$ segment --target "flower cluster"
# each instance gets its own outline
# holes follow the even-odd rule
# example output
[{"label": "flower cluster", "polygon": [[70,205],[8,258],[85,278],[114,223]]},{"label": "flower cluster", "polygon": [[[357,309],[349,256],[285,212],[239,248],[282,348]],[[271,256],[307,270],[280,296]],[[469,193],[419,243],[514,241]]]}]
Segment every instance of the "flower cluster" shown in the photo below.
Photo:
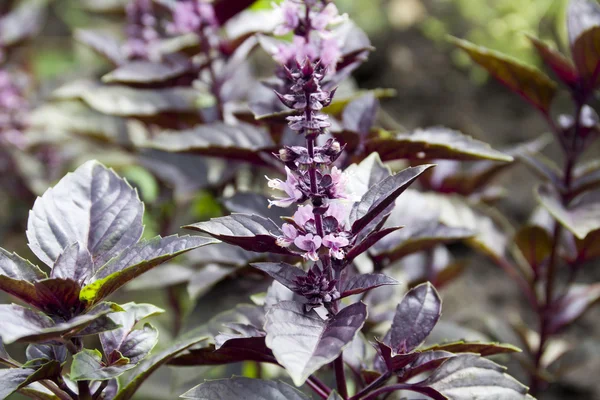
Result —
[{"label": "flower cluster", "polygon": [[0,70],[0,144],[11,144],[18,147],[24,147],[25,141],[22,131],[23,127],[22,115],[22,111],[28,107],[28,103],[24,97],[22,92],[18,85],[15,84],[13,78],[6,70]]},{"label": "flower cluster", "polygon": [[201,0],[185,0],[177,2],[174,6],[172,14],[173,22],[167,26],[167,30],[171,33],[176,34],[182,34],[193,33],[202,34],[205,29],[213,29],[218,27],[218,22],[216,18],[214,8],[211,3]]},{"label": "flower cluster", "polygon": [[126,5],[127,23],[126,32],[127,40],[125,47],[125,51],[130,59],[148,59],[152,58],[152,45],[156,43],[159,38],[157,27],[158,23],[153,10],[152,0],[133,0]]},{"label": "flower cluster", "polygon": [[[349,245],[350,232],[346,230],[346,221],[348,213],[347,209],[342,203],[336,202],[331,202],[330,204],[317,210],[312,205],[301,205],[295,213],[290,223],[283,224],[282,228],[283,236],[278,238],[277,243],[282,247],[287,247],[294,245],[303,253],[305,258],[315,261],[319,261],[319,255],[318,253],[321,248],[328,248],[329,256],[338,260],[343,259],[345,255],[344,248]],[[322,232],[317,232],[315,215],[322,215]]]},{"label": "flower cluster", "polygon": [[335,70],[335,65],[341,55],[340,47],[337,39],[329,29],[331,25],[338,24],[346,19],[345,15],[339,15],[336,5],[323,0],[285,0],[279,8],[283,18],[283,23],[275,29],[274,35],[281,36],[286,35],[292,32],[294,36],[290,44],[281,43],[273,57],[279,64],[289,66],[295,62],[302,61],[307,58],[313,62],[320,60],[321,64],[331,70]]},{"label": "flower cluster", "polygon": [[318,264],[314,264],[312,268],[308,271],[306,275],[296,278],[295,283],[296,287],[295,292],[301,295],[307,300],[306,307],[308,309],[319,307],[339,299],[340,294],[336,287],[337,281],[329,276],[320,268]]}]

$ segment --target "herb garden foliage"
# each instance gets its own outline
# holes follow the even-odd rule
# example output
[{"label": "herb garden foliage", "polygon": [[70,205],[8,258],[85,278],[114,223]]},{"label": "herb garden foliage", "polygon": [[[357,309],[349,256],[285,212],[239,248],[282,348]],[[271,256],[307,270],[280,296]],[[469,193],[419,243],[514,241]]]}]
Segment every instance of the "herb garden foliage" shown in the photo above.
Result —
[{"label": "herb garden foliage", "polygon": [[[492,74],[531,103],[547,119],[566,155],[563,170],[538,155],[549,140],[545,137],[501,151],[460,132],[442,126],[396,133],[378,118],[379,98],[392,94],[389,90],[351,91],[344,83],[373,49],[366,35],[328,0],[288,0],[270,10],[248,9],[253,1],[135,0],[120,2],[81,2],[88,11],[110,15],[125,12],[124,41],[97,29],[77,30],[73,38],[103,56],[114,68],[99,79],[76,80],[56,89],[46,102],[34,108],[27,102],[27,92],[10,78],[16,69],[10,58],[16,45],[34,37],[47,9],[45,0],[27,0],[0,18],[0,49],[10,68],[0,70],[0,155],[13,172],[3,189],[30,199],[50,186],[50,174],[31,175],[31,164],[41,171],[64,169],[72,160],[56,156],[61,145],[96,142],[124,154],[159,183],[162,205],[146,193],[150,220],[156,219],[164,237],[142,238],[144,208],[135,190],[114,172],[94,160],[84,164],[37,198],[29,215],[26,239],[42,267],[0,248],[0,288],[24,305],[1,305],[0,354],[0,398],[17,392],[35,399],[130,399],[159,366],[212,366],[244,362],[279,367],[272,380],[241,377],[205,381],[180,396],[189,399],[380,399],[411,393],[433,399],[528,399],[528,388],[505,373],[503,367],[484,357],[519,352],[515,346],[494,342],[452,341],[433,345],[427,340],[442,314],[439,289],[459,275],[465,265],[453,259],[445,245],[461,241],[490,258],[512,277],[540,319],[540,342],[515,355],[531,374],[532,391],[537,394],[560,373],[544,352],[560,332],[600,297],[598,285],[573,284],[582,265],[598,256],[597,163],[579,164],[580,156],[597,135],[597,116],[588,103],[597,86],[599,6],[591,0],[571,0],[568,22],[573,62],[535,38],[531,38],[540,55],[572,94],[575,113],[554,118],[550,107],[558,86],[542,72],[458,39],[454,42]],[[145,320],[164,311],[150,304],[115,304],[106,299],[126,283],[131,288],[165,287],[171,298],[183,284],[193,304],[220,281],[238,279],[250,274],[272,281],[268,289],[258,283],[251,304],[241,304],[153,351],[159,332]],[[500,192],[488,183],[517,160],[533,168],[546,181],[535,191],[544,217],[514,233],[509,224],[490,207]],[[194,223],[180,212],[190,208],[198,189],[211,190],[230,214]],[[275,77],[257,83],[247,58],[260,47],[276,62]],[[266,182],[252,182],[253,192],[229,192],[246,165],[269,175]],[[3,346],[15,342],[28,343],[25,364],[13,359]],[[187,313],[182,301],[174,299],[171,312],[177,334]],[[181,222],[205,236],[168,236]],[[556,277],[563,264],[570,272],[568,285],[559,285]],[[409,166],[395,172],[382,162],[402,160]],[[153,268],[185,252],[180,261]],[[413,271],[398,275],[409,259]],[[272,192],[269,200],[261,189],[265,183]],[[417,179],[424,192],[414,189]],[[174,211],[162,212],[165,203]]]}]

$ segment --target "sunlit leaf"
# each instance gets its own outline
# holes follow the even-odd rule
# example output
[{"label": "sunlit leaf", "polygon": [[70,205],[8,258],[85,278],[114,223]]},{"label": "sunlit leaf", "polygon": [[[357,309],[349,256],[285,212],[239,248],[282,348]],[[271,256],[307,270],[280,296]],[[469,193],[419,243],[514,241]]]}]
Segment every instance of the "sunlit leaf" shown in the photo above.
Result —
[{"label": "sunlit leaf", "polygon": [[502,54],[475,45],[467,41],[453,38],[453,43],[468,53],[469,56],[477,63],[483,67],[493,76],[508,87],[510,89],[524,97],[530,103],[544,113],[548,113],[553,99],[556,92],[556,84],[542,72],[535,68],[524,64],[514,59]]},{"label": "sunlit leaf", "polygon": [[267,346],[271,348],[278,362],[285,367],[294,382],[298,386],[302,385],[311,374],[323,366],[335,360],[352,340],[357,332],[363,325],[367,315],[366,306],[362,303],[356,303],[345,308],[327,321],[323,320],[315,311],[305,312],[302,304],[288,301],[284,301],[272,307],[267,315],[265,327],[267,334],[266,340]]},{"label": "sunlit leaf", "polygon": [[381,134],[379,138],[370,139],[366,145],[366,152],[377,152],[383,161],[402,159],[416,160],[449,159],[466,161],[483,159],[507,162],[514,160],[511,156],[492,149],[487,143],[477,140],[458,131],[443,127],[431,127],[433,128],[420,129],[410,133],[402,133],[396,134],[385,132]]},{"label": "sunlit leaf", "polygon": [[282,382],[270,381],[240,377],[235,377],[228,379],[210,380],[193,388],[181,396],[183,399],[206,400],[246,400],[250,397],[273,400],[310,400],[310,398],[294,388]]}]

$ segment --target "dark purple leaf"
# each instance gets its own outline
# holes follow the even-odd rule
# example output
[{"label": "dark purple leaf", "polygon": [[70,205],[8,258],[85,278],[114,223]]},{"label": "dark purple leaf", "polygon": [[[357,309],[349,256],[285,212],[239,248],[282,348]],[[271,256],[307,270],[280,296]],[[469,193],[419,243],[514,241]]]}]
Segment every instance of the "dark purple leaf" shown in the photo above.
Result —
[{"label": "dark purple leaf", "polygon": [[38,344],[31,344],[26,348],[27,361],[38,360],[45,360],[49,361],[56,360],[62,364],[66,362],[68,354],[66,346],[62,345]]},{"label": "dark purple leaf", "polygon": [[242,338],[230,339],[217,349],[215,345],[197,349],[192,349],[169,362],[169,365],[180,366],[190,366],[221,365],[246,361],[264,362],[278,364],[271,350],[266,346],[264,337],[253,337],[251,338]]},{"label": "dark purple leaf", "polygon": [[172,343],[165,349],[147,358],[139,363],[137,367],[133,369],[131,374],[129,375],[121,382],[119,392],[112,400],[130,400],[136,392],[149,376],[160,367],[168,362],[186,349],[200,342],[207,340],[205,336],[198,335],[196,331],[191,331],[186,334]]},{"label": "dark purple leaf", "polygon": [[600,187],[600,161],[596,160],[591,161],[583,164],[575,169],[573,174],[574,176],[570,192],[571,196],[576,196],[586,191]]},{"label": "dark purple leaf", "polygon": [[143,273],[177,256],[199,247],[215,243],[214,240],[198,236],[181,236],[173,235],[163,238],[159,236],[149,240],[144,240],[133,246],[105,265],[93,276],[91,283],[82,288],[80,298],[88,303],[93,304],[108,296],[122,286]]},{"label": "dark purple leaf", "polygon": [[52,269],[51,277],[56,278],[71,279],[77,282],[83,282],[92,277],[96,269],[91,255],[87,248],[86,248],[78,242],[76,242],[65,248],[63,252],[58,257]]},{"label": "dark purple leaf", "polygon": [[356,235],[364,228],[375,220],[379,218],[381,213],[386,213],[388,207],[392,206],[397,197],[413,183],[423,172],[432,167],[432,165],[422,165],[415,167],[410,167],[394,175],[389,177],[373,186],[365,193],[360,201],[354,204],[350,214],[350,221],[352,225],[352,232]]},{"label": "dark purple leaf", "polygon": [[276,151],[276,147],[267,131],[250,124],[242,123],[231,125],[217,122],[207,125],[200,125],[190,130],[176,131],[164,131],[143,146],[164,151],[180,153],[188,153],[233,159],[260,164],[265,163],[259,153]]},{"label": "dark purple leaf", "polygon": [[413,350],[423,343],[435,326],[441,314],[441,300],[435,288],[429,283],[424,283],[412,289],[406,294],[401,302],[397,307],[390,332],[390,344],[393,350],[397,353],[406,353]]},{"label": "dark purple leaf", "polygon": [[121,306],[125,311],[111,315],[112,320],[121,326],[120,328],[100,334],[100,339],[104,353],[111,363],[114,352],[118,352],[123,356],[129,358],[129,363],[135,365],[149,353],[156,343],[157,337],[157,332],[153,328],[147,329],[133,330],[134,326],[142,320],[164,312],[165,311],[150,304],[144,304],[128,303]]},{"label": "dark purple leaf", "polygon": [[358,164],[352,164],[344,171],[353,178],[347,182],[348,191],[358,196],[362,196],[372,187],[378,183],[391,176],[391,173],[389,167],[385,166],[376,152],[367,157]]},{"label": "dark purple leaf", "polygon": [[346,256],[346,260],[350,262],[359,255],[370,249],[377,244],[377,243],[388,235],[402,228],[403,227],[393,227],[389,228],[385,228],[380,230],[376,230],[372,232],[364,238],[361,242],[356,245],[352,246],[352,247]]},{"label": "dark purple leaf", "polygon": [[342,120],[344,129],[349,131],[358,133],[362,135],[367,135],[370,131],[374,123],[380,105],[379,102],[371,92],[364,95],[349,103],[344,110]]},{"label": "dark purple leaf", "polygon": [[487,144],[455,130],[443,127],[431,127],[433,128],[420,129],[410,133],[403,133],[395,134],[386,132],[379,137],[369,140],[366,145],[366,152],[378,152],[383,161],[387,161],[399,159],[419,160],[446,159],[467,161],[472,160],[489,160],[507,162],[513,161],[512,157],[493,149]]},{"label": "dark purple leaf", "polygon": [[162,63],[141,60],[135,61],[131,61],[118,67],[118,68],[103,76],[102,81],[108,83],[141,84],[154,84],[171,80],[181,76],[190,70],[190,64],[185,60],[172,59],[174,60],[165,59]]},{"label": "dark purple leaf", "polygon": [[487,70],[491,75],[513,91],[521,96],[544,114],[548,113],[556,92],[556,85],[547,75],[535,68],[524,64],[517,60],[500,53],[483,48],[464,40],[453,38],[453,43],[465,51],[471,58],[475,62]]},{"label": "dark purple leaf", "polygon": [[38,267],[34,265],[27,260],[14,253],[10,253],[0,247],[0,275],[14,280],[19,280],[29,282],[33,282],[37,280],[47,278],[47,275]]},{"label": "dark purple leaf", "polygon": [[237,214],[233,214],[228,216],[210,219],[210,221],[202,222],[186,226],[183,228],[204,232],[224,242],[238,246],[245,250],[257,252],[269,252],[279,254],[291,254],[288,250],[277,245],[276,241],[277,237],[281,235],[280,229],[272,220],[255,215]]},{"label": "dark purple leaf", "polygon": [[[406,381],[412,377],[421,374],[421,373],[433,370],[440,366],[443,362],[450,358],[455,356],[453,353],[445,351],[427,351],[420,353],[413,353],[409,355],[414,355],[417,357],[406,368],[399,373],[402,381]],[[394,371],[400,371],[400,368],[395,368]]]},{"label": "dark purple leaf", "polygon": [[122,49],[122,46],[118,39],[112,35],[102,32],[84,29],[77,29],[74,34],[74,38],[78,41],[88,46],[93,50],[106,58],[115,65],[120,65],[126,62]]},{"label": "dark purple leaf", "polygon": [[467,354],[460,354],[447,360],[433,372],[431,376],[417,385],[421,387],[427,387],[436,391],[444,397],[454,400],[470,400],[476,397],[482,400],[495,400],[499,399],[508,400],[534,399],[527,395],[528,388],[524,386],[504,372],[505,368],[477,355]]},{"label": "dark purple leaf", "polygon": [[37,296],[37,299],[31,304],[50,315],[71,315],[80,312],[85,308],[85,304],[80,301],[79,296],[81,288],[78,283],[70,279],[55,278],[51,278],[35,282],[34,284]]},{"label": "dark purple leaf", "polygon": [[304,270],[300,268],[283,262],[277,263],[266,262],[264,263],[253,263],[252,266],[266,273],[274,279],[289,289],[294,291],[296,287],[296,283],[297,278],[305,276],[306,274]]},{"label": "dark purple leaf", "polygon": [[562,328],[570,324],[586,312],[589,308],[600,300],[600,283],[587,285],[581,284],[571,286],[565,296],[552,305],[550,316],[550,323],[549,332],[556,333]]},{"label": "dark purple leaf", "polygon": [[[600,40],[600,25],[597,25],[581,33],[572,46],[572,53],[575,64],[585,86],[586,94],[597,88],[600,83],[600,51],[597,47],[597,44]],[[596,24],[600,24],[599,20]]]},{"label": "dark purple leaf", "polygon": [[277,207],[268,208],[268,199],[264,195],[250,192],[239,192],[234,195],[223,200],[224,206],[232,213],[253,214],[270,219],[274,221],[277,221],[287,214],[284,209]]},{"label": "dark purple leaf", "polygon": [[72,381],[109,380],[120,375],[129,369],[134,368],[126,363],[126,359],[114,365],[103,366],[102,353],[95,349],[84,349],[75,355],[74,354],[69,376]]},{"label": "dark purple leaf", "polygon": [[[135,190],[124,180],[96,161],[90,161],[81,166],[73,173],[67,175],[53,188],[47,190],[44,195],[36,200],[29,217],[27,235],[32,251],[47,265],[52,266],[63,250],[77,242],[89,251],[92,256],[95,266],[100,266],[119,253],[139,240],[143,230],[142,220],[143,206]],[[83,271],[78,276],[85,276],[88,271]]]},{"label": "dark purple leaf", "polygon": [[55,361],[49,361],[36,368],[30,368],[27,365],[22,368],[9,368],[0,370],[0,398],[4,399],[6,398],[16,391],[38,381],[48,379],[54,379],[61,374],[61,366],[59,362]]},{"label": "dark purple leaf", "polygon": [[42,29],[47,12],[48,0],[26,0],[21,2],[14,10],[0,18],[0,43],[4,46],[12,46],[22,41],[34,36]]},{"label": "dark purple leaf", "polygon": [[190,299],[194,300],[200,298],[218,283],[235,271],[235,268],[222,266],[217,264],[208,264],[199,270],[198,270],[190,277],[187,290]]},{"label": "dark purple leaf", "polygon": [[206,400],[246,400],[250,397],[258,399],[281,400],[310,400],[310,398],[295,388],[282,382],[264,380],[239,377],[235,377],[228,379],[210,380],[193,388],[181,396],[183,399]]},{"label": "dark purple leaf", "polygon": [[92,108],[104,114],[126,117],[153,117],[165,113],[195,113],[200,109],[197,103],[198,95],[197,89],[180,87],[156,89],[148,89],[136,88],[120,85],[103,86],[95,84],[85,88],[78,93],[76,97],[80,98]]},{"label": "dark purple leaf", "polygon": [[574,200],[568,208],[564,206],[559,194],[548,184],[544,184],[537,189],[536,193],[538,200],[545,209],[560,223],[578,238],[583,240],[591,232],[600,229],[600,203],[598,200],[600,197],[600,191],[586,193]]},{"label": "dark purple leaf", "polygon": [[529,38],[546,65],[551,69],[562,82],[571,87],[575,87],[579,80],[578,72],[570,61],[558,51],[552,48],[545,43],[535,37],[529,36]]},{"label": "dark purple leaf", "polygon": [[399,282],[394,279],[383,274],[360,274],[347,278],[344,282],[344,284],[341,290],[341,298],[352,295],[359,294],[372,289],[375,288],[386,285],[397,285]]},{"label": "dark purple leaf", "polygon": [[4,343],[11,343],[16,341],[29,342],[45,342],[51,340],[60,338],[64,334],[84,328],[97,319],[109,313],[120,310],[115,305],[108,303],[102,303],[97,306],[86,313],[75,317],[65,322],[55,323],[52,319],[45,315],[27,308],[16,305],[0,305],[0,318],[3,322],[1,334]]},{"label": "dark purple leaf", "polygon": [[344,347],[352,341],[355,335],[362,327],[367,315],[366,306],[362,303],[356,303],[343,309],[329,320],[325,321],[313,310],[305,313],[303,304],[295,302],[284,301],[272,307],[266,317],[265,329],[267,333],[266,342],[280,364],[285,367],[294,382],[298,386],[302,385],[311,374],[327,364],[335,360],[341,353]]}]

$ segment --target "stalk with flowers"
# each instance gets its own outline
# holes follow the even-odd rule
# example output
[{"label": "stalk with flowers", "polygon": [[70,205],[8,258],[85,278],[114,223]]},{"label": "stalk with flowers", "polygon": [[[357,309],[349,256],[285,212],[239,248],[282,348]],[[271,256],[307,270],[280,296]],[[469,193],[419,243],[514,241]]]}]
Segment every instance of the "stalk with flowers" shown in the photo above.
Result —
[{"label": "stalk with flowers", "polygon": [[[258,215],[234,214],[187,226],[247,250],[271,254],[273,261],[251,264],[275,280],[263,301],[219,319],[213,345],[193,349],[172,361],[172,365],[209,365],[248,361],[275,364],[285,369],[296,386],[308,386],[321,399],[382,399],[397,391],[415,392],[433,399],[468,399],[476,395],[483,399],[530,399],[525,387],[503,372],[503,368],[475,353],[490,355],[514,351],[509,346],[489,343],[422,346],[441,315],[441,299],[432,285],[427,283],[412,288],[398,305],[390,329],[383,338],[370,337],[366,325],[367,305],[361,301],[361,295],[380,286],[398,284],[395,280],[381,273],[360,273],[353,261],[383,238],[402,227],[383,227],[398,197],[424,172],[434,166],[428,164],[411,167],[394,174],[380,164],[369,167],[362,165],[360,172],[369,184],[362,193],[351,193],[347,174],[335,165],[345,147],[328,135],[329,117],[322,110],[331,103],[335,93],[329,81],[340,53],[329,27],[340,18],[333,2],[316,0],[290,1],[281,4],[285,22],[275,33],[282,34],[293,32],[293,42],[278,47],[275,57],[280,63],[278,74],[282,81],[276,94],[282,104],[293,112],[287,118],[290,129],[305,138],[305,146],[285,146],[274,156],[285,164],[286,179],[268,179],[269,187],[281,192],[270,201],[270,207],[297,207],[292,217],[285,218],[281,227],[271,220]],[[205,382],[181,396],[190,399],[205,399],[216,393],[226,399],[277,398],[309,399],[307,395],[280,382],[246,378],[232,378]],[[366,345],[365,336],[374,350],[357,364],[352,362],[348,347],[357,343]],[[331,369],[334,377],[334,388],[326,384]]]}]

